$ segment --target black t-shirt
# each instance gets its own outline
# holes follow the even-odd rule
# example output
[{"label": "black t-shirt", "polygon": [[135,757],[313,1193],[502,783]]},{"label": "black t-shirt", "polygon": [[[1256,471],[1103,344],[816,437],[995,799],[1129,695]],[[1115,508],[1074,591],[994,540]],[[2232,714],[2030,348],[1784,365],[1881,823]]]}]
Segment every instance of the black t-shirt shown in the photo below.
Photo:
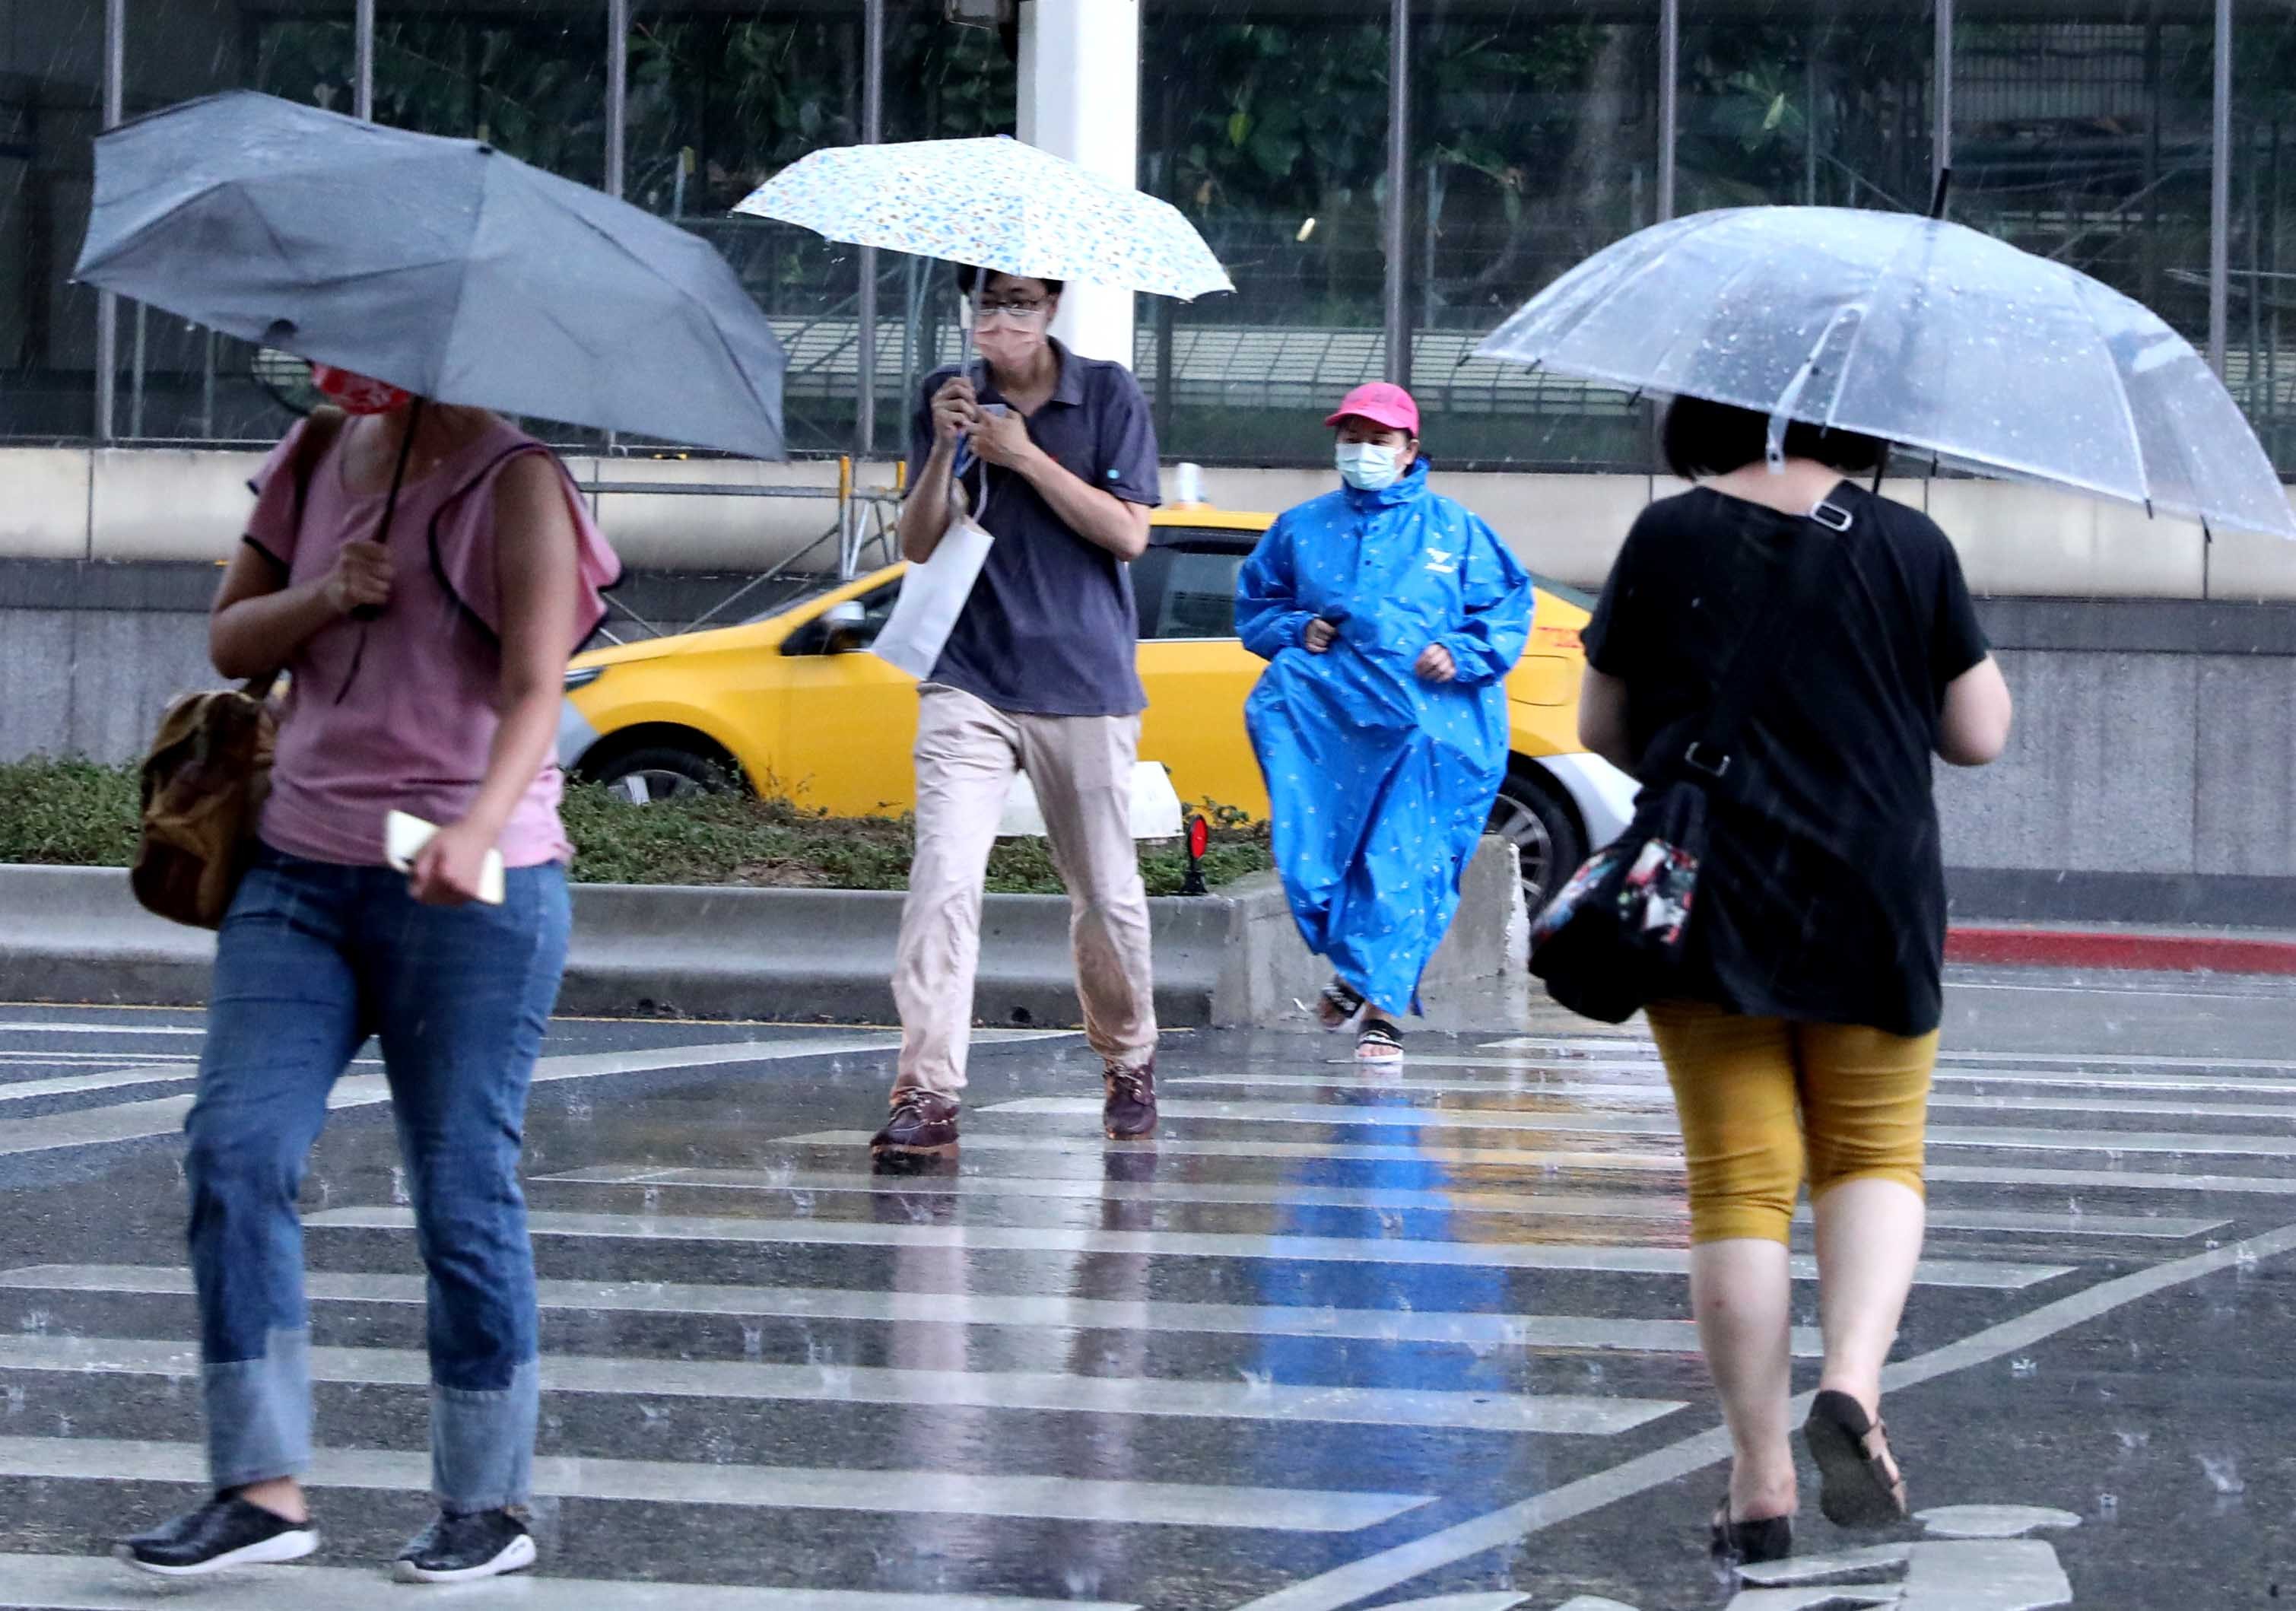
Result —
[{"label": "black t-shirt", "polygon": [[[1776,645],[1781,675],[1754,703],[1725,780],[1710,785],[1710,852],[1701,869],[1687,949],[1693,995],[1747,1015],[1861,1025],[1912,1037],[1939,1023],[1946,901],[1931,769],[1945,689],[1988,652],[1954,548],[1927,516],[1844,483],[1828,498],[1854,517],[1822,570],[1816,601]],[[1583,637],[1590,665],[1626,683],[1629,727],[1639,773],[1672,762],[1694,736],[1735,650],[1806,522],[1705,488],[1652,504],[1636,522]]]}]

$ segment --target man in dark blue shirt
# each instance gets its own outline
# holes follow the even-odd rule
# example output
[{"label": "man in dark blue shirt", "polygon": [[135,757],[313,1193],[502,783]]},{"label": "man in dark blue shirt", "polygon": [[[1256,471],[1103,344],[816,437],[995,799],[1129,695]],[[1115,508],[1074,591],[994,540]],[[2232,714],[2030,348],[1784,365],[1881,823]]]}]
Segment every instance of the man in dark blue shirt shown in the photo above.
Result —
[{"label": "man in dark blue shirt", "polygon": [[[1079,358],[1048,336],[1062,284],[990,272],[976,300],[978,365],[928,376],[913,421],[909,494],[898,522],[904,556],[914,564],[931,558],[955,519],[974,518],[996,538],[969,598],[921,692],[916,762],[916,842],[893,982],[905,1036],[890,1121],[872,1143],[880,1158],[942,1154],[955,1147],[973,1001],[986,862],[1014,774],[1028,775],[1073,906],[1072,941],[1087,1038],[1104,1063],[1105,1130],[1114,1139],[1153,1133],[1155,1027],[1147,908],[1130,826],[1131,780],[1144,699],[1136,668],[1136,621],[1128,563],[1147,547],[1150,510],[1160,501],[1156,448],[1149,410],[1136,381],[1123,366]],[[974,270],[960,269],[960,287],[972,299]]]}]

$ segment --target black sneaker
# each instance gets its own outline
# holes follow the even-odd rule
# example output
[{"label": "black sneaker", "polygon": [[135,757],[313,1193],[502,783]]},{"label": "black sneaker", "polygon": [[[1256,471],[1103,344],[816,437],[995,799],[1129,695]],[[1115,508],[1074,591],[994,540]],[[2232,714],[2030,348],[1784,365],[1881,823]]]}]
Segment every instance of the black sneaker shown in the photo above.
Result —
[{"label": "black sneaker", "polygon": [[537,1558],[535,1543],[525,1522],[508,1509],[497,1509],[463,1515],[443,1512],[401,1551],[394,1564],[394,1578],[403,1583],[451,1583],[494,1577],[530,1568]]},{"label": "black sneaker", "polygon": [[238,1566],[284,1563],[309,1556],[319,1547],[320,1536],[308,1522],[296,1523],[234,1495],[218,1495],[203,1506],[114,1546],[116,1558],[141,1571],[169,1577],[195,1576]]},{"label": "black sneaker", "polygon": [[1111,1064],[1104,1066],[1104,1130],[1109,1138],[1125,1140],[1144,1138],[1154,1134],[1158,1120],[1157,1101],[1154,1087],[1154,1061],[1152,1057],[1138,1069],[1122,1069]]},{"label": "black sneaker", "polygon": [[887,1124],[871,1139],[871,1153],[876,1157],[928,1155],[949,1151],[957,1145],[959,1103],[955,1099],[916,1090],[897,1093]]}]

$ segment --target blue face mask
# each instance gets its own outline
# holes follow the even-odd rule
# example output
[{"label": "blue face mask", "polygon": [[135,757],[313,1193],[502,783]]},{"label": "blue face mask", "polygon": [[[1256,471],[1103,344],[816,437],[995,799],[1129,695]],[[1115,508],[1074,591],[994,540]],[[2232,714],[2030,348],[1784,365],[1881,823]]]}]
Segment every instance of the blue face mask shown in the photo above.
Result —
[{"label": "blue face mask", "polygon": [[1335,447],[1335,464],[1340,475],[1349,487],[1368,491],[1382,489],[1393,484],[1399,477],[1397,449],[1383,444],[1338,442]]}]

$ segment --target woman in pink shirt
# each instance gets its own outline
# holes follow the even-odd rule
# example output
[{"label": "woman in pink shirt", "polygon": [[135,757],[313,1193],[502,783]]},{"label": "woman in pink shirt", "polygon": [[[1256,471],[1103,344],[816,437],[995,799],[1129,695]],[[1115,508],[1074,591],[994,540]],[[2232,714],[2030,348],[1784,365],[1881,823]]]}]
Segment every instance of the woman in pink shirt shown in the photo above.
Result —
[{"label": "woman in pink shirt", "polygon": [[[537,1406],[536,1296],[518,1166],[528,1084],[562,972],[570,922],[554,745],[566,660],[597,625],[619,569],[562,465],[544,446],[488,412],[426,403],[362,377],[321,368],[316,378],[350,415],[322,453],[299,453],[299,425],[252,482],[258,498],[211,613],[211,657],[226,677],[289,674],[258,851],[222,928],[196,1098],[186,1122],[191,1254],[200,1303],[213,1500],[119,1547],[129,1564],[169,1576],[301,1558],[318,1546],[299,1479],[311,1459],[308,1337],[296,1202],[332,1083],[369,1037],[380,1039],[429,1285],[433,1477],[441,1514],[397,1559],[402,1582],[452,1582],[520,1569],[536,1558],[525,1521]],[[397,810],[441,826],[404,875],[385,864],[384,822]],[[489,851],[506,866],[501,902],[480,900]]]}]

